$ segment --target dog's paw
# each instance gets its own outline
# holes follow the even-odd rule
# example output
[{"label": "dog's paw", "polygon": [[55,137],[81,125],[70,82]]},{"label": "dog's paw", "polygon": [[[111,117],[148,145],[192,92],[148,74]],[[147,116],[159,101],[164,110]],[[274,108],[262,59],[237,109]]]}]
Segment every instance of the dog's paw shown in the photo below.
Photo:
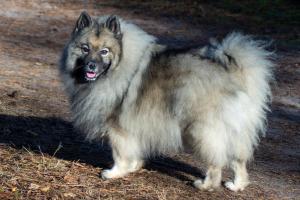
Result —
[{"label": "dog's paw", "polygon": [[103,170],[101,174],[101,178],[104,180],[115,178],[119,178],[125,175],[123,174],[125,173],[121,173],[114,169],[105,169],[107,170]]},{"label": "dog's paw", "polygon": [[137,161],[133,161],[129,170],[130,172],[134,172],[139,170],[143,167],[144,163],[144,161],[142,160],[135,160]]},{"label": "dog's paw", "polygon": [[204,181],[199,179],[199,180],[194,181],[194,184],[193,182],[194,187],[195,187],[201,190],[209,191],[213,191],[218,187],[214,187],[210,184],[206,184],[208,183]]},{"label": "dog's paw", "polygon": [[113,178],[111,176],[111,172],[110,171],[112,170],[107,169],[105,171],[104,169],[101,173],[101,177],[104,181],[105,180]]},{"label": "dog's paw", "polygon": [[234,182],[230,181],[227,182],[223,185],[228,189],[235,192],[239,191],[243,191],[248,184],[249,183],[239,184],[235,184]]}]

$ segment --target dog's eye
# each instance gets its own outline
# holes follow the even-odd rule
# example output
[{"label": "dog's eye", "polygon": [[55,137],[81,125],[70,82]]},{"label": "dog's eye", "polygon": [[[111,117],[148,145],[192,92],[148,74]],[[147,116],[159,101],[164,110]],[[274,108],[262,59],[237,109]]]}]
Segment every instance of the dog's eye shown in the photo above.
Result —
[{"label": "dog's eye", "polygon": [[90,50],[88,45],[85,44],[81,46],[81,48],[82,52],[86,54],[87,53],[89,53],[89,49]]},{"label": "dog's eye", "polygon": [[106,56],[108,54],[109,50],[108,48],[103,48],[105,49],[101,49],[100,52],[100,53],[102,56]]}]

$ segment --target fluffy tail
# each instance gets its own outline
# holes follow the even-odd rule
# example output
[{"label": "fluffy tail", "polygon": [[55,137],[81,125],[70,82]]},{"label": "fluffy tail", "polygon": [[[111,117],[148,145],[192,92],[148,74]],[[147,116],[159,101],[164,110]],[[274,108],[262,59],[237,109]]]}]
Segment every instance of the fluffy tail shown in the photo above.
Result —
[{"label": "fluffy tail", "polygon": [[200,55],[219,63],[224,66],[230,75],[234,78],[240,78],[247,94],[250,97],[251,101],[256,108],[255,109],[258,113],[259,123],[255,125],[256,128],[264,133],[264,125],[265,113],[268,108],[268,102],[270,101],[271,97],[270,81],[273,80],[273,71],[274,65],[272,60],[274,53],[265,49],[270,43],[254,40],[252,37],[243,35],[239,33],[234,32],[225,37],[220,43],[212,41],[210,45],[201,49],[200,51]]},{"label": "fluffy tail", "polygon": [[266,48],[271,44],[263,41],[255,40],[249,35],[243,35],[240,33],[234,32],[227,35],[220,43],[213,39],[210,40],[210,45],[206,46],[200,50],[200,55],[204,57],[204,58],[208,58],[214,61],[219,63],[225,67],[229,70],[236,67],[241,68],[247,68],[251,67],[258,68],[265,68],[267,71],[272,72],[273,64],[270,59],[274,56],[273,52],[267,51]]}]

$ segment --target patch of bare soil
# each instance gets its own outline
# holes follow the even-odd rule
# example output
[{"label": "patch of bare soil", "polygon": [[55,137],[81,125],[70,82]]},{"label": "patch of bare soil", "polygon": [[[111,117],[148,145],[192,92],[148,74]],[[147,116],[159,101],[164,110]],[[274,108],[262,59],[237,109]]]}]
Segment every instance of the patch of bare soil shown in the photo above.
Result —
[{"label": "patch of bare soil", "polygon": [[[178,46],[206,42],[210,36],[224,35],[224,30],[220,24],[209,24],[211,16],[204,18],[200,22],[207,20],[206,24],[193,25],[188,17],[183,19],[174,15],[162,16],[154,12],[167,12],[165,7],[158,7],[146,12],[144,7],[120,6],[119,1],[71,1],[57,0],[41,1],[37,0],[25,1],[14,0],[0,2],[0,138],[0,199],[300,199],[300,193],[300,93],[300,55],[298,50],[286,48],[278,53],[276,76],[277,82],[274,86],[274,98],[272,112],[269,116],[269,128],[249,166],[250,177],[252,184],[243,192],[233,193],[223,188],[213,192],[200,191],[190,186],[195,177],[203,177],[203,167],[188,154],[173,155],[154,159],[142,170],[125,178],[103,181],[98,177],[101,170],[112,165],[112,161],[109,148],[103,143],[88,143],[72,128],[67,100],[62,90],[57,71],[57,63],[64,44],[67,40],[77,17],[82,10],[86,9],[93,15],[116,14],[132,21],[171,45]],[[268,34],[258,31],[259,35],[281,39],[285,39],[284,33]],[[223,180],[227,180],[231,174],[226,170]],[[238,28],[235,23],[228,25],[227,29]],[[203,3],[202,11],[209,12]],[[245,23],[247,19],[239,19]]]}]

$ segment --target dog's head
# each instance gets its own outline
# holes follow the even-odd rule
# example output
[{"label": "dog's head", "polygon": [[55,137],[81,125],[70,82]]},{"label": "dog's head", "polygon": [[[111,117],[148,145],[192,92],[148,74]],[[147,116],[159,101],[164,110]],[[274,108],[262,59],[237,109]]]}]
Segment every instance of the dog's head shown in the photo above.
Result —
[{"label": "dog's head", "polygon": [[119,19],[115,16],[107,17],[102,23],[92,19],[86,12],[82,12],[76,23],[75,27],[72,34],[72,38],[67,48],[67,52],[65,56],[65,71],[71,75],[75,79],[77,83],[86,83],[93,82],[101,78],[105,78],[108,74],[116,68],[121,58],[122,37]]}]

